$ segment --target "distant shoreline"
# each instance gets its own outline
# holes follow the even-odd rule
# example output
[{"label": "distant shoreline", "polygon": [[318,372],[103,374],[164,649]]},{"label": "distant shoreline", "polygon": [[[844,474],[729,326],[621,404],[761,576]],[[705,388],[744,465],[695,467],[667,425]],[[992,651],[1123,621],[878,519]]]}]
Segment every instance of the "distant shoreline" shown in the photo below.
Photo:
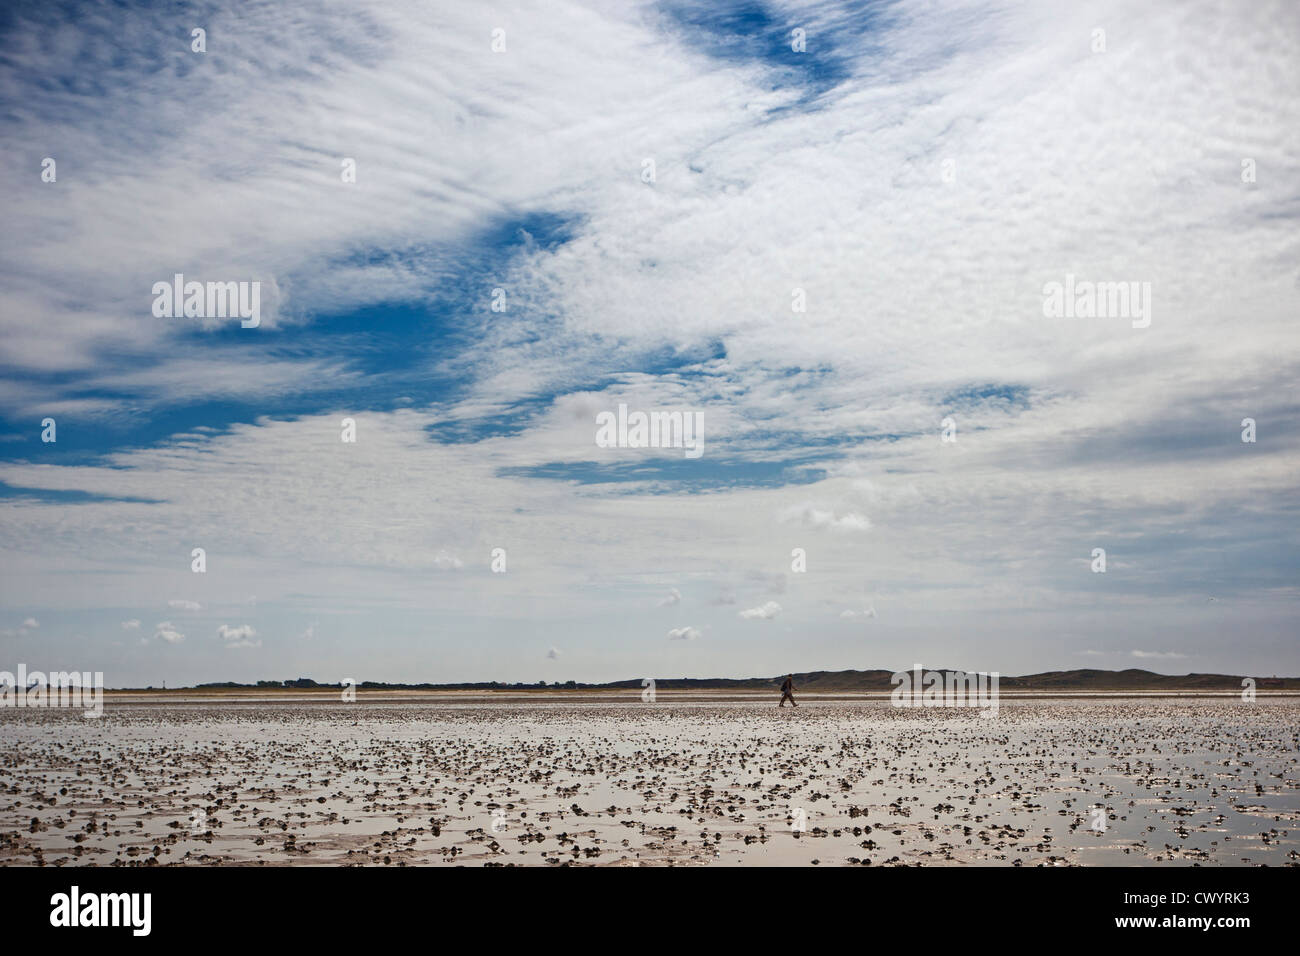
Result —
[{"label": "distant shoreline", "polygon": [[[428,702],[537,701],[639,701],[641,691],[623,688],[557,689],[542,690],[461,690],[359,689],[356,693],[357,702]],[[104,701],[152,703],[170,702],[331,703],[340,701],[340,689],[247,688],[243,689],[202,689],[179,688],[163,690],[104,690]],[[1116,699],[1205,699],[1240,700],[1240,691],[1204,689],[1139,689],[1121,688],[1108,690],[1016,690],[999,694],[1001,702],[1064,699],[1093,700]],[[656,702],[725,701],[774,701],[773,692],[757,690],[699,689],[656,690]],[[798,692],[798,700],[825,702],[889,702],[891,695],[885,691],[844,692]],[[1300,689],[1266,690],[1256,690],[1257,698],[1284,699],[1300,697]]]},{"label": "distant shoreline", "polygon": [[[1108,696],[1120,693],[1240,694],[1250,679],[1256,692],[1300,692],[1300,678],[1213,674],[1166,675],[1139,669],[1116,671],[1083,669],[1016,676],[998,675],[1001,696],[1057,694],[1067,696],[1094,693]],[[638,692],[649,682],[640,678],[599,683],[567,682],[460,682],[434,683],[354,681],[357,692],[394,694],[417,693],[537,694]],[[796,672],[793,676],[797,694],[889,695],[897,685],[894,670],[863,670]],[[105,693],[227,695],[249,694],[261,697],[267,694],[342,693],[344,683],[320,683],[306,677],[281,681],[260,681],[255,683],[215,682],[175,688],[116,688]],[[779,687],[784,675],[759,678],[652,678],[656,693],[696,691],[770,694]],[[956,674],[974,673],[950,668],[924,666],[925,673]]]}]

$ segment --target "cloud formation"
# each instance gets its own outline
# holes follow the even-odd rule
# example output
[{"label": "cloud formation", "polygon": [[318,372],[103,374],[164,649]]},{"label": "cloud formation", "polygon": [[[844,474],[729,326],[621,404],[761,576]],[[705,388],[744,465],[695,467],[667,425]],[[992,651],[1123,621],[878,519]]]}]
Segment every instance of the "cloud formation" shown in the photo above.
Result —
[{"label": "cloud formation", "polygon": [[185,635],[177,630],[171,622],[167,621],[156,624],[153,636],[155,640],[160,640],[170,644],[179,644],[185,640]]},{"label": "cloud formation", "polygon": [[[15,159],[0,166],[7,203],[1,290],[0,606],[14,622],[34,610],[44,639],[78,650],[76,634],[151,615],[161,593],[186,593],[171,608],[239,620],[250,592],[272,628],[332,615],[322,669],[374,662],[398,678],[434,659],[466,679],[525,665],[515,635],[537,627],[610,679],[661,665],[661,625],[628,612],[697,595],[712,639],[742,632],[759,670],[786,666],[777,629],[742,629],[753,619],[825,626],[824,666],[875,666],[960,648],[972,669],[1026,672],[1064,666],[1104,618],[1114,658],[1183,654],[1208,667],[1300,670],[1294,643],[1300,450],[1296,336],[1300,15],[1293,4],[1266,3],[1225,31],[1218,4],[1157,2],[1142,8],[947,2],[921,8],[778,2],[771,19],[807,25],[810,51],[793,64],[773,36],[738,41],[701,14],[649,5],[500,6],[511,52],[493,56],[481,12],[469,5],[213,6],[209,54],[197,58],[165,10],[27,5],[0,39],[0,130]],[[259,330],[151,316],[149,287],[175,275],[262,282],[266,313]],[[701,410],[708,434],[703,458],[596,446],[594,416],[619,405]],[[1044,316],[1043,289],[1067,278],[1152,283],[1152,323]],[[866,661],[852,612],[862,590],[888,600],[890,630]],[[213,665],[199,640],[177,650],[199,677]],[[44,444],[32,424],[56,417],[60,439]],[[145,655],[114,660],[122,674],[147,673]],[[209,552],[208,574],[189,572],[190,546]],[[1129,651],[1157,632],[1178,650]],[[1087,570],[1092,547],[1108,548],[1107,574]],[[508,573],[488,569],[494,547],[510,551]],[[153,638],[178,645],[184,637],[165,621]],[[722,649],[698,665],[733,673]],[[41,182],[40,160],[57,159],[57,182]],[[1107,26],[1107,51],[1089,49],[1098,22]],[[340,442],[342,418],[356,420],[358,441]],[[790,566],[793,547],[807,551],[807,573]]]},{"label": "cloud formation", "polygon": [[741,618],[747,620],[771,620],[780,614],[782,610],[782,606],[776,602],[769,601],[759,606],[741,611],[738,615]]},{"label": "cloud formation", "polygon": [[261,646],[261,640],[254,640],[257,632],[252,626],[246,624],[237,626],[226,625],[222,624],[217,629],[217,634],[227,648],[252,648]]}]

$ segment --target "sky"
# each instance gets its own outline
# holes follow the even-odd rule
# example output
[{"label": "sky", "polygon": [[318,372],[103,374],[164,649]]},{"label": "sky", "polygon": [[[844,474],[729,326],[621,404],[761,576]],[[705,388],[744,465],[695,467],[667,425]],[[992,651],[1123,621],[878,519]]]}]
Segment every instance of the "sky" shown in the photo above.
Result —
[{"label": "sky", "polygon": [[[459,3],[412,3],[6,3],[0,22],[0,669],[101,670],[108,687],[295,678],[436,682],[767,676],[792,671],[941,666],[1015,674],[1081,668],[1300,675],[1300,331],[1300,6],[1284,2]],[[238,316],[158,316],[154,284],[185,281],[259,283],[260,324],[246,329]],[[597,418],[622,406],[701,421],[702,452],[598,444]],[[1052,284],[1125,283],[1129,309],[1052,311]]]}]

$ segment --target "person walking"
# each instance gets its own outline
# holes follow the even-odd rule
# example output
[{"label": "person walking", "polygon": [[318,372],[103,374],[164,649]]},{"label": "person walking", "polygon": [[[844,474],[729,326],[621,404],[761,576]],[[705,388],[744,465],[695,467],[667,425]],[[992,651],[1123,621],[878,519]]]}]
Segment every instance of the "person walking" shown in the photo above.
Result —
[{"label": "person walking", "polygon": [[794,688],[793,679],[793,675],[788,675],[785,679],[781,686],[781,691],[782,695],[778,707],[782,708],[788,699],[793,706],[798,707],[792,695]]}]

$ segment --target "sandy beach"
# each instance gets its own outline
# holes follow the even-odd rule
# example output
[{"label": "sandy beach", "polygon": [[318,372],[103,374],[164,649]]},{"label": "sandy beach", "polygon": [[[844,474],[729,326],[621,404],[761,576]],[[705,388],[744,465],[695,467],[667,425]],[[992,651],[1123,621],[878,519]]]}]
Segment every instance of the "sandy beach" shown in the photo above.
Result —
[{"label": "sandy beach", "polygon": [[653,704],[629,694],[364,694],[353,704],[325,695],[109,695],[98,721],[71,710],[3,710],[0,721],[7,744],[0,784],[0,863],[47,865],[773,865],[1295,865],[1300,859],[1300,698],[1262,696],[1254,702],[1212,697],[1012,698],[989,720],[974,710],[906,710],[878,698],[802,698],[798,710],[777,710],[770,695],[662,693]]}]

